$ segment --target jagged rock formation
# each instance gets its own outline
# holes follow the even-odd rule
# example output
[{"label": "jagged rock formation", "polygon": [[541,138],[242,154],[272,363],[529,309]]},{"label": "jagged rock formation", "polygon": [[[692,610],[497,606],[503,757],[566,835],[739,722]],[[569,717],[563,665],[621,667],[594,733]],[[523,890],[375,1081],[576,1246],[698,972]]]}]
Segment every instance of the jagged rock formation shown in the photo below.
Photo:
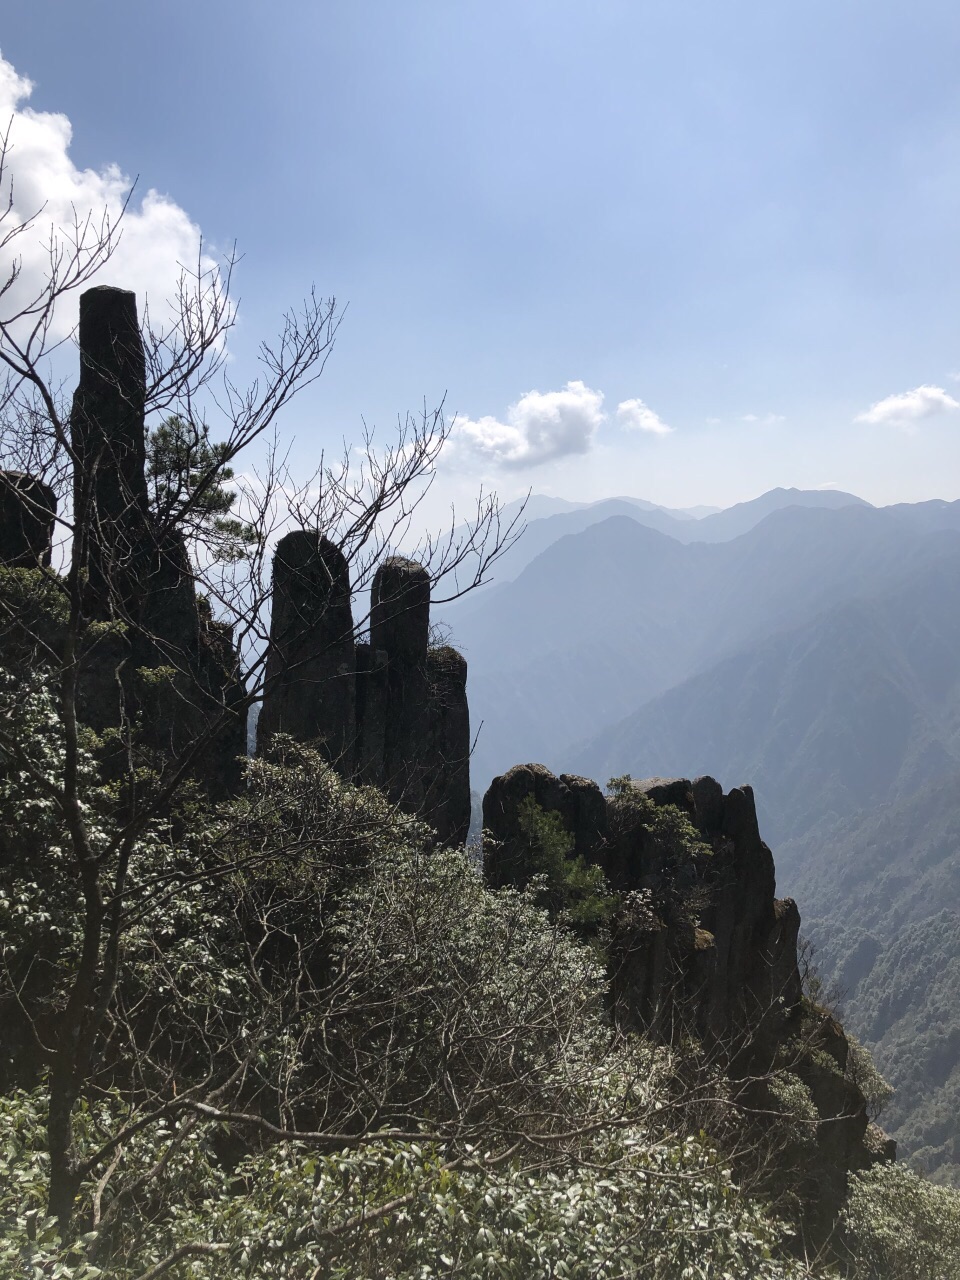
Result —
[{"label": "jagged rock formation", "polygon": [[[483,801],[485,874],[492,885],[521,884],[529,873],[529,845],[525,845],[520,810],[529,796],[545,811],[558,814],[578,853],[603,869],[609,885],[623,896],[611,924],[609,951],[611,998],[625,1023],[672,1040],[691,1035],[743,1085],[743,1098],[761,1111],[769,1105],[766,1077],[785,1061],[808,1088],[818,1113],[815,1197],[821,1204],[824,1224],[831,1221],[845,1194],[847,1173],[894,1153],[868,1119],[863,1095],[846,1074],[848,1043],[837,1021],[802,998],[797,949],[800,915],[792,899],[776,899],[774,859],[759,832],[752,788],[745,786],[725,792],[712,777],[635,781],[606,798],[594,782],[570,775],[555,776],[542,765],[518,765],[493,781]],[[652,834],[649,813],[637,798],[658,807],[675,806],[689,819],[708,852],[698,861],[672,861]]]},{"label": "jagged rock formation", "polygon": [[[77,701],[80,718],[101,732],[125,722],[135,725],[138,748],[181,759],[191,755],[189,772],[217,796],[237,789],[244,744],[244,690],[238,657],[228,630],[212,620],[208,604],[198,600],[186,548],[180,535],[159,525],[150,510],[145,473],[145,364],[134,293],[99,286],[80,295],[80,378],[69,423],[75,459],[73,498],[74,558],[83,571],[83,607],[89,621],[123,624],[89,641],[80,656]],[[47,567],[57,500],[51,489],[39,480],[9,472],[0,474],[0,562],[17,567]],[[45,640],[56,648],[57,636]]]},{"label": "jagged rock formation", "polygon": [[274,600],[263,707],[258,727],[259,751],[277,731],[319,746],[329,761],[357,781],[382,788],[403,810],[423,816],[436,830],[441,843],[464,843],[470,820],[469,761],[470,745],[465,662],[452,648],[429,649],[430,577],[422,565],[400,557],[388,558],[377,570],[371,589],[370,642],[355,644],[348,564],[338,549],[324,537],[300,531],[286,535],[278,545],[274,563]]},{"label": "jagged rock formation", "polygon": [[[123,624],[98,636],[82,655],[78,700],[81,718],[100,731],[136,721],[139,747],[177,758],[197,752],[191,770],[216,795],[237,790],[245,745],[244,686],[232,637],[196,596],[186,545],[178,532],[162,526],[150,509],[146,480],[145,363],[134,293],[96,286],[80,296],[80,378],[71,413],[71,442],[76,458],[73,499],[75,561],[84,569],[84,609],[91,620]],[[348,776],[382,788],[407,811],[421,815],[435,827],[442,842],[463,843],[470,821],[469,761],[470,747],[465,661],[453,649],[429,650],[430,576],[424,567],[398,556],[385,560],[372,581],[369,645],[356,645],[348,564],[339,548],[320,534],[299,529],[280,539],[274,559],[273,608],[258,745],[279,732],[319,746],[329,761]],[[57,498],[49,487],[30,476],[0,472],[0,563],[22,568],[48,565]]]}]

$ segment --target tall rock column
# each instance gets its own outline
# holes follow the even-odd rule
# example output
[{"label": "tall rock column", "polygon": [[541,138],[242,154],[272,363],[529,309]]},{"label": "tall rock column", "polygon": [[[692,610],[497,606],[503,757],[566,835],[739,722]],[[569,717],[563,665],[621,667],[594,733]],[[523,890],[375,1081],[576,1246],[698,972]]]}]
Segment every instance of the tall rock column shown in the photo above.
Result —
[{"label": "tall rock column", "polygon": [[435,827],[440,843],[455,845],[465,844],[469,830],[471,813],[469,761],[471,743],[468,705],[466,693],[467,663],[461,654],[450,646],[427,651],[427,670],[429,696],[428,713],[429,729],[424,763],[426,784],[424,811],[426,818]]},{"label": "tall rock column", "polygon": [[277,545],[273,569],[273,606],[263,705],[258,727],[258,750],[263,750],[270,737],[279,731],[304,742],[317,742],[327,759],[349,774],[352,770],[356,734],[355,715],[356,660],[348,565],[341,551],[332,542],[318,534],[299,529],[284,536]]},{"label": "tall rock column", "polygon": [[402,557],[390,557],[380,566],[374,578],[371,595],[370,639],[372,650],[385,652],[387,660],[384,721],[385,725],[382,785],[387,794],[409,812],[423,813],[425,797],[425,759],[427,747],[429,682],[427,671],[429,629],[430,575],[422,565]]},{"label": "tall rock column", "polygon": [[150,538],[147,489],[145,477],[145,363],[134,293],[101,285],[81,294],[79,331],[80,377],[71,415],[71,438],[76,457],[74,472],[74,509],[79,549],[88,569],[90,608],[97,616],[137,617]]},{"label": "tall rock column", "polygon": [[[82,656],[78,700],[83,720],[99,730],[124,722],[135,727],[135,747],[177,759],[190,752],[196,757],[190,771],[215,795],[234,792],[240,784],[239,758],[244,751],[244,688],[233,640],[199,608],[193,570],[184,540],[177,530],[158,527],[150,508],[146,478],[146,366],[134,293],[106,286],[88,289],[80,296],[80,374],[69,425],[74,453],[74,553],[86,571],[85,609],[95,619],[116,619],[124,624],[123,632],[94,639]],[[143,671],[169,670],[160,682],[141,676]]]}]

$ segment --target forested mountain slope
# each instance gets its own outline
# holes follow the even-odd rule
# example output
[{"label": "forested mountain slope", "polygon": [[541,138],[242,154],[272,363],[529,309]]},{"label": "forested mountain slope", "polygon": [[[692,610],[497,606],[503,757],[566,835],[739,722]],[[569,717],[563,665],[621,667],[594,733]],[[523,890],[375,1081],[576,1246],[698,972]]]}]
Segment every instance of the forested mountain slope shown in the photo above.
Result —
[{"label": "forested mountain slope", "polygon": [[905,1155],[941,1180],[960,1186],[960,1014],[960,774],[956,770],[909,794],[837,821],[824,820],[811,827],[804,837],[784,843],[777,851],[781,885],[804,904],[804,930],[817,946],[820,970],[839,993],[845,1022],[868,1046],[896,1091],[884,1120]]},{"label": "forested mountain slope", "polygon": [[906,573],[898,586],[827,609],[807,624],[770,637],[713,666],[655,698],[625,720],[596,734],[573,758],[573,768],[590,776],[606,777],[627,771],[640,778],[655,773],[713,773],[730,780],[753,779],[765,827],[775,843],[804,833],[811,825],[910,793],[945,772],[960,767],[960,548],[950,543],[917,573]]}]

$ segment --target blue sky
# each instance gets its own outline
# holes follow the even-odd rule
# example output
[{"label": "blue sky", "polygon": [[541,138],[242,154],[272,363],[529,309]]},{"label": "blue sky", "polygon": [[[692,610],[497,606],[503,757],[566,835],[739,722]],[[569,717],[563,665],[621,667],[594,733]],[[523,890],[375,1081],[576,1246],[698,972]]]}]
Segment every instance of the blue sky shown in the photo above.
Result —
[{"label": "blue sky", "polygon": [[311,283],[350,306],[325,377],[287,416],[296,462],[306,469],[324,445],[355,434],[361,417],[388,427],[399,412],[442,397],[463,422],[438,490],[462,501],[482,479],[509,499],[528,487],[580,500],[627,493],[674,505],[738,502],[775,485],[838,485],[879,503],[960,495],[960,306],[960,8],[947,3],[715,1],[365,0],[135,4],[115,0],[33,0],[4,15],[2,57],[34,86],[28,107],[70,119],[72,165],[101,172],[111,163],[167,197],[215,245],[240,244],[242,320],[234,347],[238,369]]}]

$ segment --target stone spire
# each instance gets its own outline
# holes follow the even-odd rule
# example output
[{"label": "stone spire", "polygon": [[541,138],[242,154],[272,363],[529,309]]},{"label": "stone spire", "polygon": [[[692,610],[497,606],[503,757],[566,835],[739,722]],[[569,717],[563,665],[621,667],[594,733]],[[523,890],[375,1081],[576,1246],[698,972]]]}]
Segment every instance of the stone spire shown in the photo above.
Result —
[{"label": "stone spire", "polygon": [[424,755],[427,744],[429,684],[427,670],[430,594],[430,576],[422,565],[402,557],[390,557],[379,567],[373,581],[371,596],[370,638],[373,651],[385,653],[387,661],[385,732],[382,784],[388,794],[410,812],[422,812],[425,795]]},{"label": "stone spire", "polygon": [[91,611],[104,617],[118,612],[136,617],[145,558],[148,553],[148,501],[145,474],[145,362],[134,292],[99,285],[81,294],[79,327],[80,377],[71,413],[71,441],[76,457],[74,472],[74,508],[79,549],[88,567]]},{"label": "stone spire", "polygon": [[314,532],[299,529],[284,536],[277,545],[273,569],[273,606],[263,705],[258,727],[258,746],[261,750],[273,733],[283,732],[298,740],[318,743],[329,761],[349,773],[352,769],[356,734],[355,711],[355,683],[356,661],[348,566],[344,555],[331,541]]},{"label": "stone spire", "polygon": [[406,812],[417,814],[435,828],[441,843],[463,844],[470,822],[469,756],[470,746],[465,660],[453,648],[429,649],[430,575],[422,565],[401,557],[390,557],[378,568],[372,584],[369,643],[354,644],[348,564],[336,546],[316,533],[299,531],[286,535],[278,544],[274,562],[273,610],[263,706],[258,727],[258,750],[280,731],[299,741],[318,744],[329,761],[360,784],[378,786]]}]

